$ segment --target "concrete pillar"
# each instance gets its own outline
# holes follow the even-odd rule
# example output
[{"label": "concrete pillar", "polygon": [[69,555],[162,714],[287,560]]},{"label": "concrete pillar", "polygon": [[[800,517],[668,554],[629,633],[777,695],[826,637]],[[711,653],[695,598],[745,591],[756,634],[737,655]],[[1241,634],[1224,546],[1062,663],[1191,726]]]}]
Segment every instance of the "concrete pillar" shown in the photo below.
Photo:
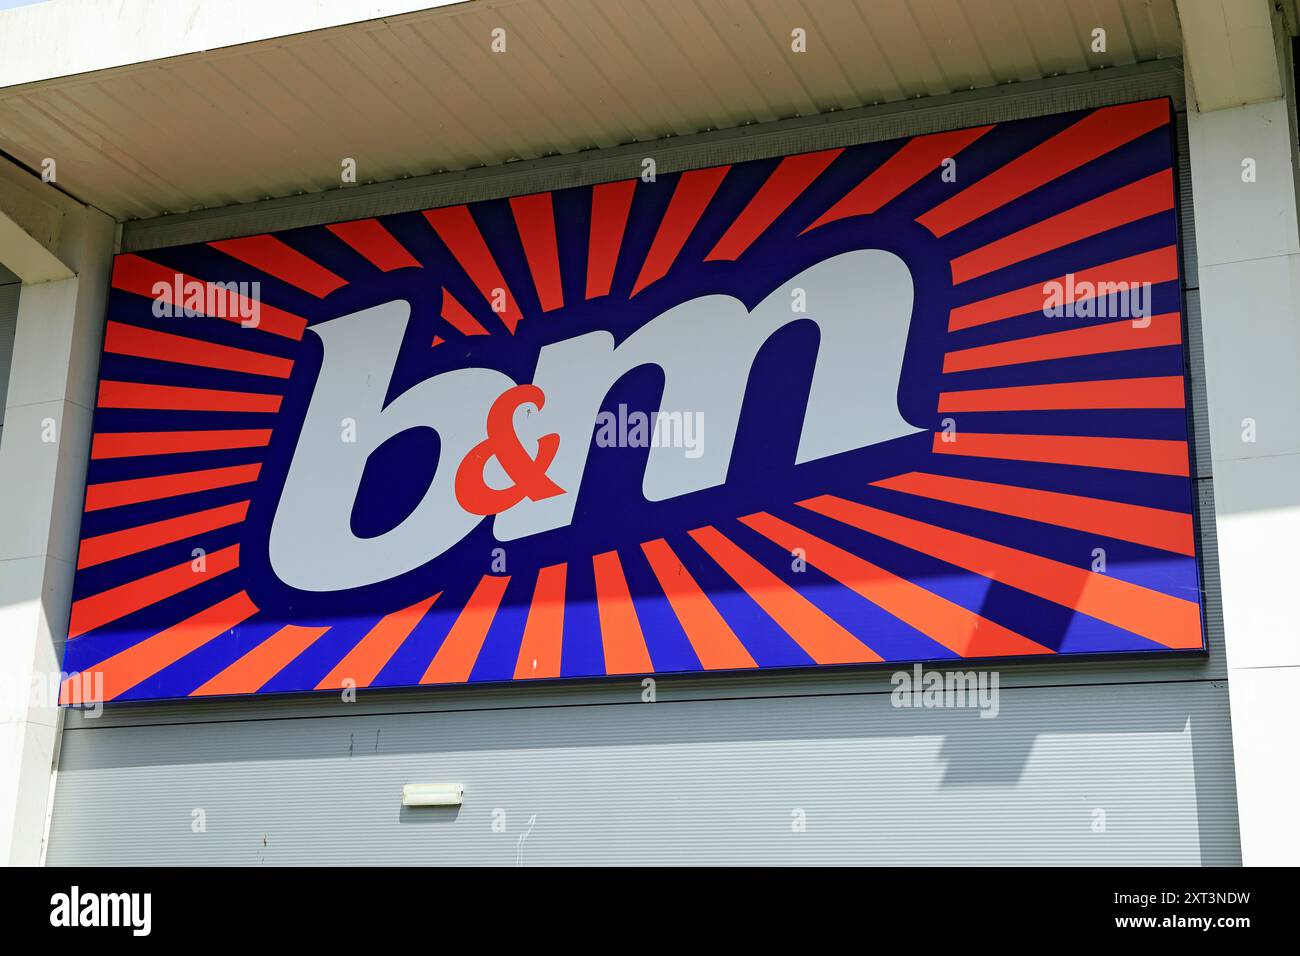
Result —
[{"label": "concrete pillar", "polygon": [[[1243,862],[1248,865],[1300,864],[1300,764],[1294,759],[1300,728],[1300,554],[1295,543],[1300,540],[1300,224],[1297,220],[1295,131],[1285,95],[1286,64],[1276,62],[1277,35],[1261,39],[1249,55],[1274,67],[1252,78],[1215,66],[1214,57],[1246,55],[1230,31],[1216,43],[1213,31],[1222,27],[1223,17],[1193,18],[1216,3],[1180,3],[1189,59],[1189,131],[1201,311],[1203,323],[1229,686]],[[1250,10],[1244,3],[1228,10],[1236,16]]]},{"label": "concrete pillar", "polygon": [[[15,865],[39,864],[61,717],[51,686],[57,683],[70,606],[101,335],[115,233],[113,221],[97,211],[59,200],[58,233],[44,237],[43,246],[67,266],[69,277],[26,282],[38,257],[10,216],[0,234],[0,260],[23,277],[0,451],[0,863]],[[6,203],[0,202],[0,220],[5,219]]]}]

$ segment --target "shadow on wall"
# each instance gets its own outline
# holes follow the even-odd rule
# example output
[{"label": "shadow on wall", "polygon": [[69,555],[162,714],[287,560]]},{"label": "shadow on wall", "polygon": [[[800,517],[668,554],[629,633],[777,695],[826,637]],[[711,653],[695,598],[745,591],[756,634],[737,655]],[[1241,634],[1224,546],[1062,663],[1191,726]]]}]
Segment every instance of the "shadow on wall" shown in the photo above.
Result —
[{"label": "shadow on wall", "polygon": [[[889,693],[639,703],[639,682],[627,686],[636,703],[92,728],[90,720],[65,734],[51,843],[51,862],[89,861],[90,847],[120,843],[116,858],[145,862],[181,852],[186,832],[158,837],[156,822],[204,806],[211,821],[227,820],[224,839],[200,844],[213,861],[242,860],[236,848],[263,831],[280,831],[278,862],[329,862],[328,851],[305,841],[304,832],[332,834],[362,855],[352,862],[479,861],[498,851],[493,815],[511,813],[507,842],[513,847],[523,822],[536,815],[529,862],[615,861],[630,853],[645,861],[682,859],[888,862],[1235,863],[1239,856],[1226,684],[1214,680],[1002,690],[993,720],[968,709],[894,707]],[[457,782],[465,785],[465,805],[453,812],[400,809],[401,786],[408,782]],[[802,824],[809,839],[786,844]]]}]

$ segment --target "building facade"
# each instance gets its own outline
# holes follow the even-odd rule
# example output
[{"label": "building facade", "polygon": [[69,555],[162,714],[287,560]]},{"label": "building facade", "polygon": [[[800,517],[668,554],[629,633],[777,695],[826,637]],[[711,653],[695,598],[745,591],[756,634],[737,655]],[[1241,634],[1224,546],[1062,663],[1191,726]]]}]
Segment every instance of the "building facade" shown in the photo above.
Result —
[{"label": "building facade", "polygon": [[[55,0],[0,15],[0,383],[8,383],[0,434],[0,618],[7,689],[0,830],[10,864],[514,863],[1265,864],[1300,860],[1296,770],[1286,756],[1300,674],[1300,644],[1288,599],[1300,483],[1300,264],[1292,4],[1192,1],[1117,4],[1102,18],[1086,3],[822,4],[375,3],[360,16],[334,4],[194,4],[193,14],[141,0],[106,24],[82,0]],[[420,658],[411,673],[394,664],[424,630],[391,622],[418,592],[366,590],[396,547],[338,565],[363,595],[265,632],[342,636],[332,659],[256,638],[243,617],[204,625],[167,619],[174,593],[134,603],[118,588],[158,572],[160,546],[188,551],[189,537],[123,546],[121,533],[189,509],[115,523],[86,491],[184,470],[106,451],[105,435],[160,433],[180,407],[106,397],[106,382],[207,388],[199,361],[152,380],[142,361],[176,362],[182,342],[123,346],[121,329],[152,331],[136,271],[149,262],[188,277],[223,255],[243,263],[202,279],[265,277],[272,324],[290,300],[270,298],[286,274],[326,303],[354,267],[376,284],[425,256],[415,225],[456,256],[460,236],[438,210],[471,209],[506,286],[527,273],[537,289],[515,318],[495,309],[472,252],[457,256],[466,276],[429,312],[435,353],[460,347],[497,313],[513,333],[573,298],[566,228],[581,217],[585,299],[609,236],[595,229],[602,187],[670,185],[643,236],[633,213],[608,277],[667,311],[687,296],[655,297],[655,281],[679,282],[674,255],[654,271],[675,215],[724,166],[727,184],[698,199],[702,259],[738,261],[742,284],[801,253],[735,230],[790,193],[766,222],[840,202],[906,246],[909,226],[888,210],[978,187],[989,210],[1019,201],[1018,254],[1005,245],[961,266],[974,276],[1035,253],[1060,254],[1070,280],[1168,248],[1168,264],[1140,259],[1157,303],[1130,325],[1155,335],[1171,314],[1165,351],[1123,344],[1099,378],[1164,382],[1180,394],[1146,420],[1122,404],[1062,405],[1078,437],[1179,443],[1182,465],[1133,463],[1153,445],[1112,445],[1105,460],[1051,459],[1079,488],[1042,471],[1036,512],[1003,496],[987,508],[1019,520],[1017,556],[963,560],[951,537],[924,546],[948,571],[863,586],[858,556],[777,542],[885,610],[863,641],[885,649],[899,619],[936,642],[933,654],[908,649],[767,667],[753,636],[693,567],[747,653],[710,667],[698,633],[719,634],[670,599],[654,617],[626,556],[617,574],[633,612],[619,623],[595,558],[599,658],[586,670],[572,642],[534,655],[525,615],[502,654],[487,623],[472,656]],[[1109,486],[1127,503],[1099,556],[1086,548],[1072,594],[1056,592],[1068,493],[1105,498]],[[996,708],[909,706],[901,681],[958,668],[995,687]],[[768,628],[814,613],[804,651],[845,620],[823,591],[806,606],[776,584],[746,586]],[[1182,512],[1192,541],[1149,551],[1151,528],[1118,527],[1151,509]],[[244,539],[239,580],[264,608],[292,562],[256,564]],[[916,280],[911,349],[902,360],[904,384],[938,336],[916,332],[932,288]],[[541,195],[558,248],[550,287],[527,202]],[[404,785],[438,783],[461,793],[457,807],[406,806]],[[1069,364],[1049,376],[979,380],[984,391],[1075,384]],[[610,636],[632,628],[653,657],[615,666]],[[454,650],[484,592],[474,588],[438,639]],[[942,582],[965,572],[987,580],[974,606]],[[322,557],[297,591],[338,589]],[[1039,362],[1091,354],[1034,338]],[[694,665],[664,665],[679,625]],[[303,488],[327,488],[343,465],[322,464]],[[71,673],[100,674],[109,689],[79,691]],[[192,469],[244,465],[198,450]],[[203,347],[244,342],[227,322]],[[1068,327],[1098,335],[1099,317],[1080,313]],[[768,287],[739,291],[753,318]],[[1176,485],[1187,506],[1165,504],[1154,489]],[[280,468],[273,434],[260,485]],[[421,612],[442,613],[454,596],[450,585]],[[945,418],[923,423],[941,452]],[[514,221],[502,240],[492,218],[508,208]],[[980,613],[970,644],[952,628]],[[867,176],[835,177],[857,155]],[[309,514],[294,542],[321,530]]]}]

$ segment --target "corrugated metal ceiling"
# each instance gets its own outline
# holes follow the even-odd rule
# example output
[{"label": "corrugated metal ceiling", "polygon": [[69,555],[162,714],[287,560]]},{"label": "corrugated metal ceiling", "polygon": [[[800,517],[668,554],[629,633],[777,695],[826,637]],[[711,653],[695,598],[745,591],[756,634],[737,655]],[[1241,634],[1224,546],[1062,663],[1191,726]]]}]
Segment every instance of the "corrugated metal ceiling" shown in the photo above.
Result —
[{"label": "corrugated metal ceiling", "polygon": [[[1182,54],[1173,0],[589,0],[480,0],[456,6],[0,90],[0,149],[33,169],[53,157],[61,188],[123,220],[339,188],[343,159],[356,159],[358,182],[390,180],[546,156],[1170,57]],[[1092,30],[1106,29],[1106,53],[1091,52]],[[792,30],[806,30],[806,53],[792,52]],[[495,28],[505,29],[505,53],[490,49]]]}]

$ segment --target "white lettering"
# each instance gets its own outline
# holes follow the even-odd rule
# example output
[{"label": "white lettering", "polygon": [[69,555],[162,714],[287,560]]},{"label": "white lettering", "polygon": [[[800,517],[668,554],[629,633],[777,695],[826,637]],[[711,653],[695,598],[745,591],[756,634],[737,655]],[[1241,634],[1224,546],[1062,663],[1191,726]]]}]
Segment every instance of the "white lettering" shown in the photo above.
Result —
[{"label": "white lettering", "polygon": [[[522,499],[494,515],[495,538],[508,541],[563,527],[572,521],[593,434],[649,448],[641,489],[647,501],[661,501],[722,484],[727,476],[749,377],[760,348],[778,331],[793,322],[812,321],[820,336],[795,463],[804,463],[915,433],[897,410],[897,388],[913,304],[913,280],[901,258],[879,249],[844,253],[810,267],[768,295],[751,313],[735,298],[715,294],[688,301],[652,319],[616,347],[612,334],[598,330],[542,347],[532,382],[545,397],[541,408],[529,403],[515,408],[511,423],[524,449],[534,457],[544,437],[558,435],[558,448],[544,475],[564,492]],[[425,380],[383,405],[411,309],[398,300],[310,327],[323,344],[322,364],[271,528],[269,553],[272,569],[287,585],[309,591],[341,590],[383,581],[419,567],[451,548],[483,520],[457,504],[455,473],[470,450],[485,439],[488,409],[515,382],[501,372],[480,368],[457,369]],[[408,429],[435,429],[440,441],[439,463],[424,498],[400,524],[385,533],[363,539],[351,531],[351,516],[368,459],[381,444]],[[621,377],[644,366],[657,366],[664,374],[663,414],[623,413],[616,429],[598,413],[607,395]],[[491,489],[509,489],[514,483],[494,457],[482,469],[483,482]],[[794,289],[812,289],[810,314],[793,315],[788,306]],[[356,441],[340,441],[338,422],[354,420]],[[710,431],[707,449],[701,435],[705,418]]]}]

